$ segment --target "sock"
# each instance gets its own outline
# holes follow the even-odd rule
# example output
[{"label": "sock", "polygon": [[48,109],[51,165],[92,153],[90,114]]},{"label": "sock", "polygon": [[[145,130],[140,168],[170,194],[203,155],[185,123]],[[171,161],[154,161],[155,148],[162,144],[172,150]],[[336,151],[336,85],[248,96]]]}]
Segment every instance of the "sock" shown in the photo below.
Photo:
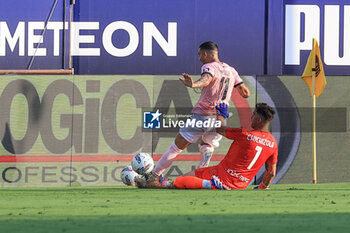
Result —
[{"label": "sock", "polygon": [[206,152],[214,153],[212,152],[214,152],[214,148],[212,146],[208,145],[204,144],[206,145],[201,145],[199,144],[198,146],[199,150],[202,155]]},{"label": "sock", "polygon": [[157,163],[153,171],[153,173],[154,173],[159,176],[161,174],[170,166],[176,157],[176,156],[182,152],[182,150],[177,147],[175,143],[176,142],[173,142],[169,149],[166,151]]},{"label": "sock", "polygon": [[181,177],[177,177],[174,182],[174,186],[179,189],[211,189],[211,184],[209,180],[205,180],[194,176],[187,176]]},{"label": "sock", "polygon": [[200,153],[204,156],[203,157],[198,166],[198,168],[207,167],[208,167],[209,163],[209,162],[214,151],[214,147],[204,144],[206,145],[200,145],[200,144],[198,145]]}]

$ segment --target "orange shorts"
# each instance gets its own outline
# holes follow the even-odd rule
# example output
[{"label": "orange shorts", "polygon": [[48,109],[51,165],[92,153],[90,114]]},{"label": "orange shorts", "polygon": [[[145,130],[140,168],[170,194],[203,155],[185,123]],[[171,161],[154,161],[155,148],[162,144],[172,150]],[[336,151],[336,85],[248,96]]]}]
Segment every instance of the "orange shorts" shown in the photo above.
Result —
[{"label": "orange shorts", "polygon": [[221,166],[220,168],[218,164],[217,166],[214,166],[196,169],[195,172],[195,176],[199,178],[208,180],[212,179],[213,174],[214,175],[218,177],[224,184],[228,186],[232,189],[242,189],[246,188],[247,184],[244,184],[238,181],[233,180],[226,172]]},{"label": "orange shorts", "polygon": [[213,174],[214,175],[218,176],[218,166],[214,166],[210,167],[207,167],[203,168],[195,169],[195,176],[199,178],[208,180],[212,179]]}]

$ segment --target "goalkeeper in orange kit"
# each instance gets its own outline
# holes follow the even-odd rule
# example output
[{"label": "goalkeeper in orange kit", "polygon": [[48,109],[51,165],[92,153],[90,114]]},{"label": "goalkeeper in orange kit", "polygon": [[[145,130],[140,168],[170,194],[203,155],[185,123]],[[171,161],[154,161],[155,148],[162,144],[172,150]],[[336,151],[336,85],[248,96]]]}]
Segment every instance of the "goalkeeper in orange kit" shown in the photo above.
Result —
[{"label": "goalkeeper in orange kit", "polygon": [[[221,189],[225,190],[240,189],[245,189],[264,163],[267,167],[261,183],[257,188],[262,189],[268,189],[276,173],[276,168],[278,152],[278,146],[276,140],[269,131],[269,125],[274,116],[275,112],[271,107],[264,103],[258,103],[253,113],[251,126],[252,130],[248,130],[243,128],[231,128],[224,126],[216,129],[217,133],[221,134],[229,139],[234,140],[227,154],[221,162],[216,166],[200,168],[190,172],[184,176],[177,177],[173,183],[166,181],[160,181],[159,187],[185,189]],[[224,121],[228,116],[227,110],[229,105],[222,103],[217,107],[217,117],[224,125]]]}]

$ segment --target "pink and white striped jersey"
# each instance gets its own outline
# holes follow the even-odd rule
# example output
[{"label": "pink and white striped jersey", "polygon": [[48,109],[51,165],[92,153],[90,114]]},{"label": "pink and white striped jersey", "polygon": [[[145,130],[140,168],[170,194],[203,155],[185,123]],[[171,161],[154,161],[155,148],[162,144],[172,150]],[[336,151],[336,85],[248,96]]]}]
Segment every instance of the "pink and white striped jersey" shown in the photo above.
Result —
[{"label": "pink and white striped jersey", "polygon": [[234,68],[225,63],[212,62],[203,65],[201,69],[201,75],[206,73],[212,76],[212,80],[208,86],[202,88],[201,95],[197,103],[193,108],[192,113],[203,115],[216,115],[215,103],[219,103],[220,101],[224,101],[228,103],[231,98],[233,88],[239,85],[243,82],[238,73]]}]

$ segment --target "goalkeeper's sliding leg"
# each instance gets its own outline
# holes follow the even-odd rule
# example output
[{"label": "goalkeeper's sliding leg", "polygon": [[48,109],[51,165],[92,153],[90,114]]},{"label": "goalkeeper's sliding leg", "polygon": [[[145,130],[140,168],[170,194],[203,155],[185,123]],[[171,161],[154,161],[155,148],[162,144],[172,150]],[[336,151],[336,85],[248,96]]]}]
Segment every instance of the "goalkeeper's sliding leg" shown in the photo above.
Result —
[{"label": "goalkeeper's sliding leg", "polygon": [[182,189],[215,189],[226,190],[230,190],[230,187],[229,187],[222,182],[217,176],[213,175],[211,179],[210,180],[204,179],[194,176],[183,176],[177,177],[173,183],[173,188]]},{"label": "goalkeeper's sliding leg", "polygon": [[195,176],[189,175],[185,176],[181,176],[176,178],[174,182],[164,179],[159,180],[159,185],[150,187],[150,186],[145,185],[145,183],[141,181],[143,179],[140,177],[136,177],[135,180],[136,184],[138,188],[155,188],[176,189],[208,189],[231,190],[231,188],[222,182],[217,176],[213,175],[211,179],[203,179]]},{"label": "goalkeeper's sliding leg", "polygon": [[203,179],[193,176],[179,176],[181,177],[177,177],[173,183],[174,187],[180,189],[211,189],[211,184],[210,180],[207,180]]}]

